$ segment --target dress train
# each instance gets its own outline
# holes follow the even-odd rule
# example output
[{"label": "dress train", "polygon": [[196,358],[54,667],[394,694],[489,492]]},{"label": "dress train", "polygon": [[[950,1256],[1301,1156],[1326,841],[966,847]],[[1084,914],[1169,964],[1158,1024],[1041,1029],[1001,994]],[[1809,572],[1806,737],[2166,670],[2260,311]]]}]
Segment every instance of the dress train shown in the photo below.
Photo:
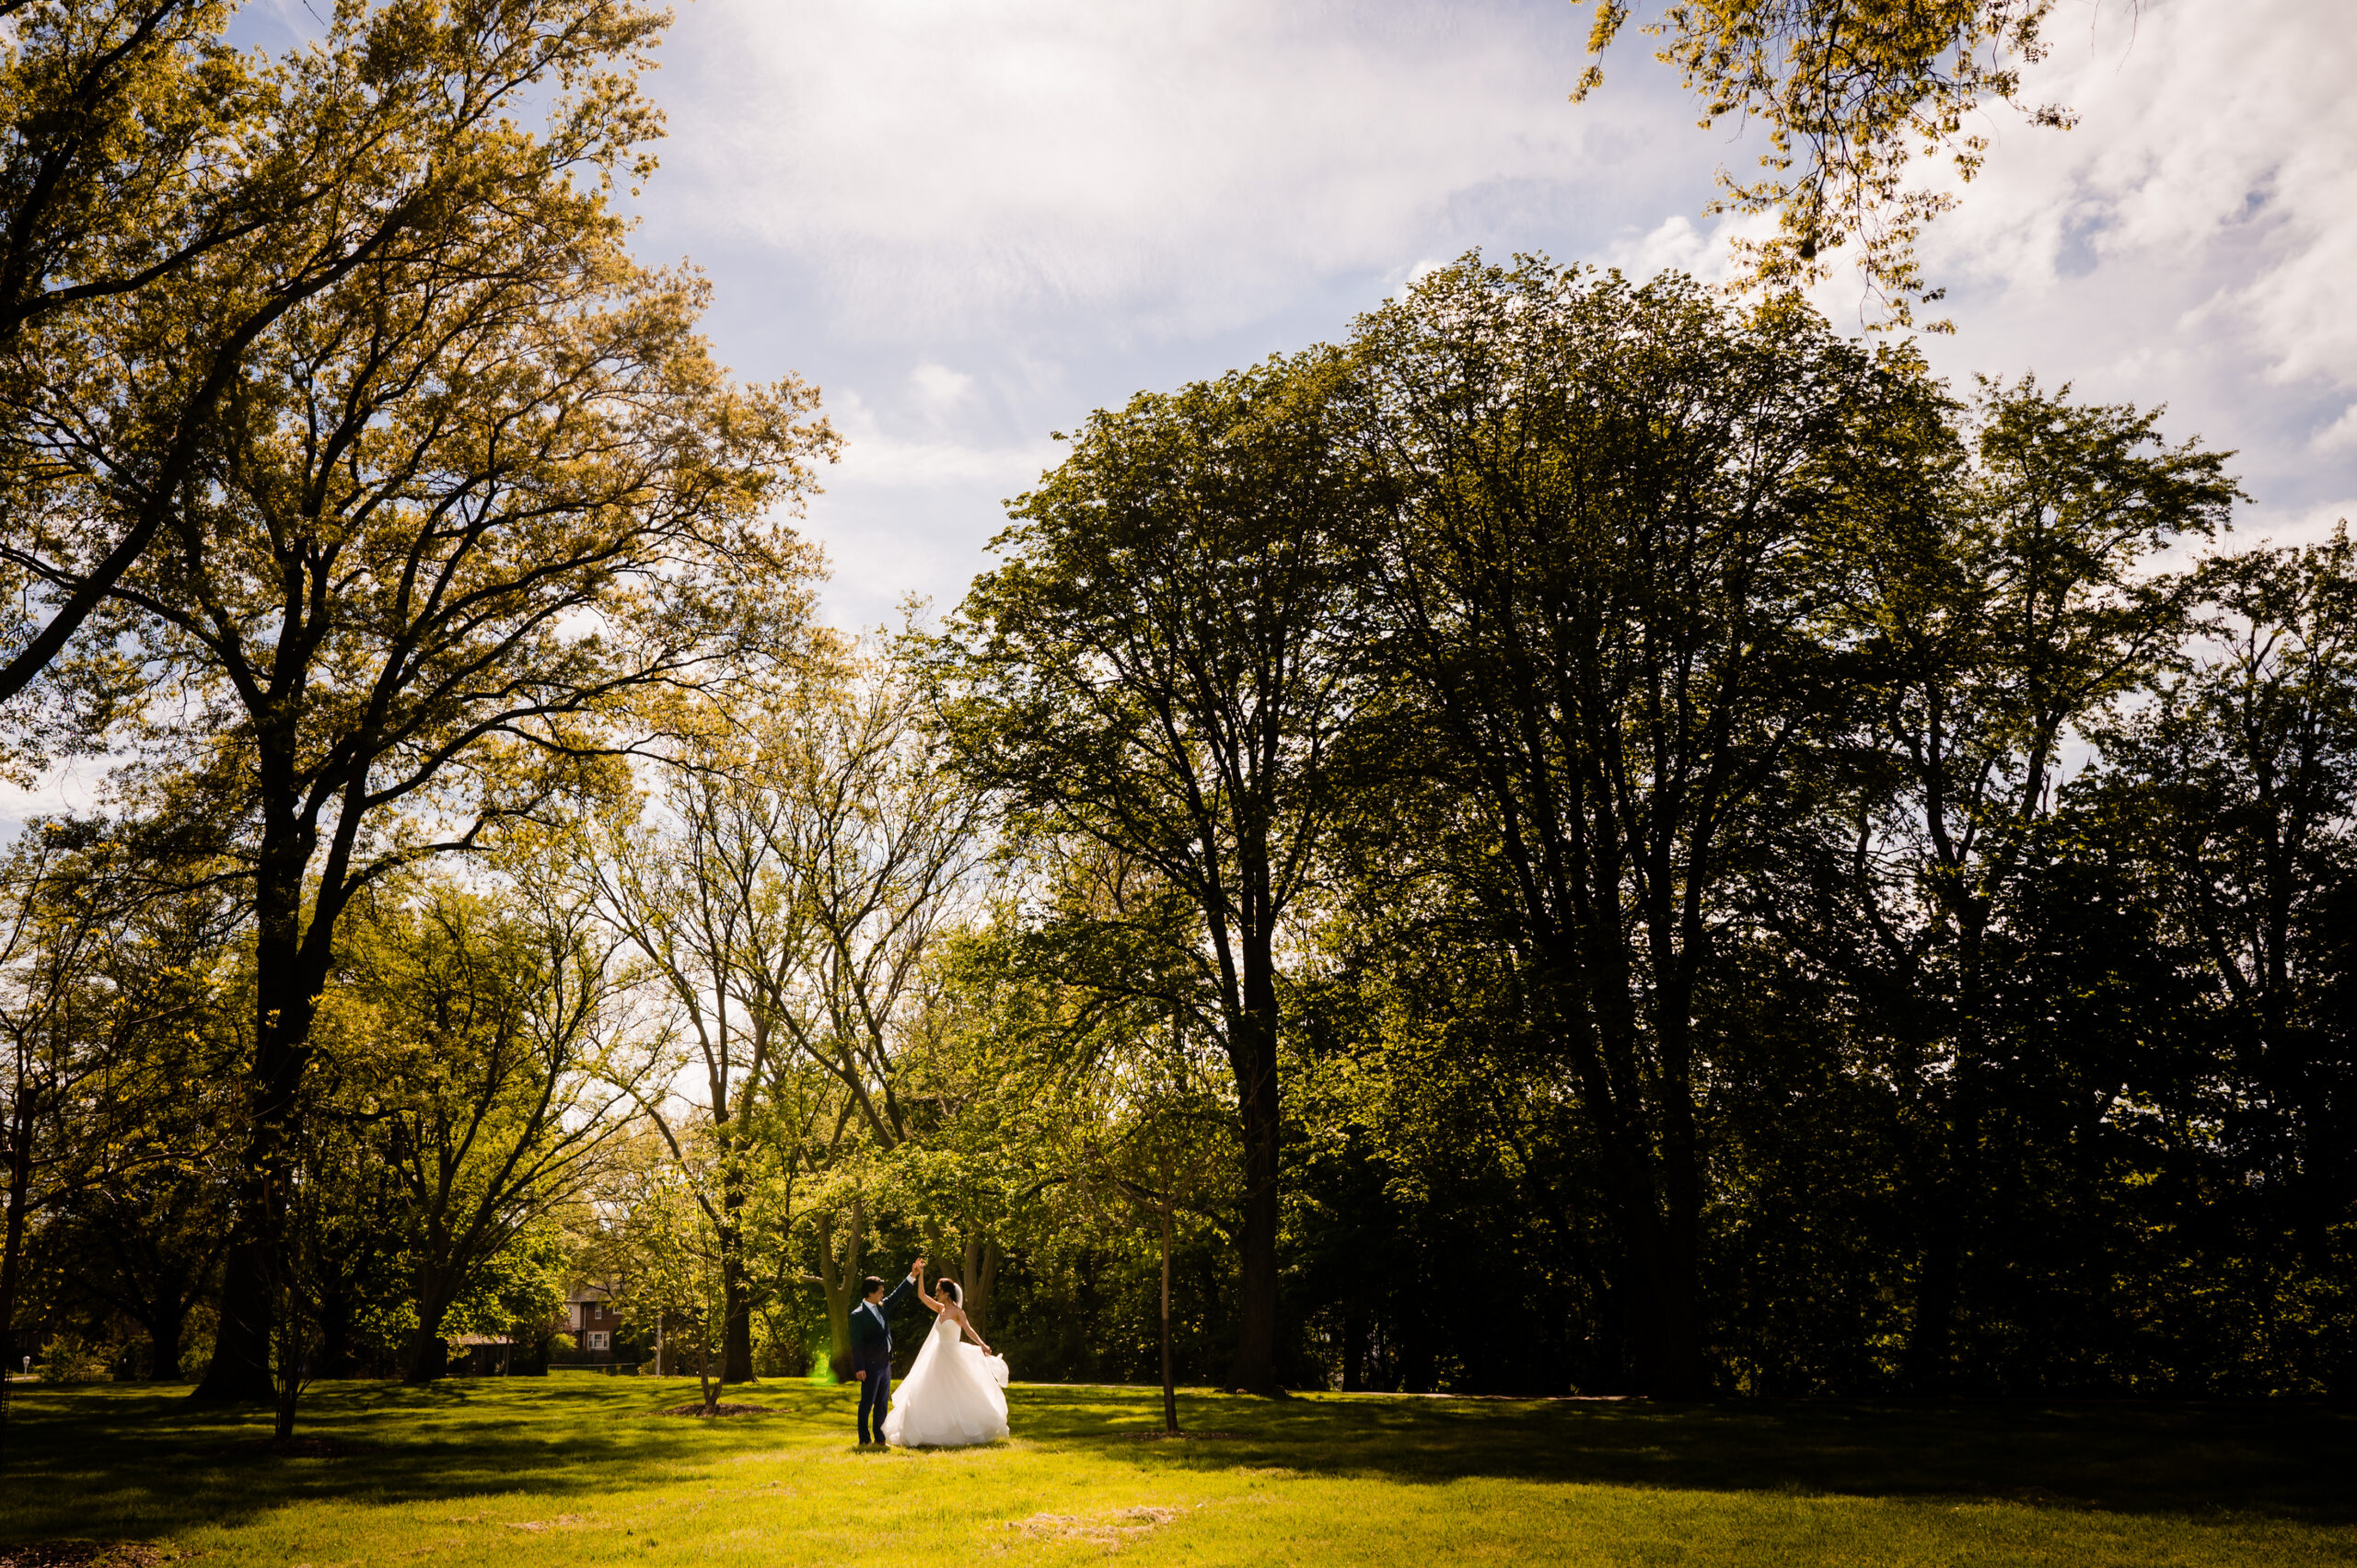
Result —
[{"label": "dress train", "polygon": [[964,1342],[958,1323],[946,1316],[937,1318],[906,1378],[895,1386],[891,1408],[882,1427],[885,1443],[900,1446],[953,1446],[979,1445],[1009,1434],[1004,1388],[1010,1376],[1005,1360]]}]

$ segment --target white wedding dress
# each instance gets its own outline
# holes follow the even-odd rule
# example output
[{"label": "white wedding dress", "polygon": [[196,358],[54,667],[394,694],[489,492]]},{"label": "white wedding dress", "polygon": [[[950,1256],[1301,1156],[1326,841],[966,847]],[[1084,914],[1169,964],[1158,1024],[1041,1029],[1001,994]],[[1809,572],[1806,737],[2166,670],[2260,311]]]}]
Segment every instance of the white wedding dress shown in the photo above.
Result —
[{"label": "white wedding dress", "polygon": [[893,1389],[891,1406],[883,1424],[884,1442],[901,1446],[957,1446],[986,1443],[1009,1434],[1004,1391],[1009,1375],[1005,1360],[963,1341],[960,1325],[946,1315],[937,1318],[909,1373]]}]

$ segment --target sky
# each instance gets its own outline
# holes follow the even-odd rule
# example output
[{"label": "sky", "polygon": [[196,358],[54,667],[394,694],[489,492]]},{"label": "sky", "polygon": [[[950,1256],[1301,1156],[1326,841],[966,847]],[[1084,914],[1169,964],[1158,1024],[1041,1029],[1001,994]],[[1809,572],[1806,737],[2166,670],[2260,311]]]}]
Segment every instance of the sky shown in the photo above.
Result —
[{"label": "sky", "polygon": [[[802,525],[832,562],[823,610],[846,629],[887,624],[908,596],[954,607],[1004,521],[1003,500],[1028,487],[1090,410],[1347,333],[1352,317],[1466,250],[1722,276],[1728,236],[1704,214],[1717,166],[1748,164],[1759,136],[1697,127],[1695,105],[1631,27],[1587,103],[1567,101],[1583,64],[1587,9],[1561,0],[685,0],[646,86],[669,121],[660,170],[637,202],[637,253],[651,263],[691,260],[714,289],[707,327],[722,359],[749,380],[796,374],[819,386],[845,447]],[[1975,372],[2072,383],[2082,396],[2167,407],[2165,432],[2229,448],[2248,495],[2235,540],[2316,539],[2357,500],[2357,34],[2347,0],[2060,0],[2022,97],[2076,109],[2077,129],[2047,131],[1998,104],[1973,127],[1992,143],[1986,168],[1922,248],[1957,331],[1923,341],[1933,366],[1963,387]],[[254,0],[238,24],[240,41],[274,47],[318,29],[308,0]],[[1836,326],[1862,331],[1864,303],[1852,274],[1817,294]],[[81,793],[71,779],[0,804],[0,819]]]},{"label": "sky", "polygon": [[[1341,5],[1277,0],[696,0],[682,6],[649,87],[670,119],[663,168],[643,197],[638,249],[649,260],[691,257],[715,287],[709,328],[725,361],[757,379],[793,371],[818,384],[846,446],[806,525],[834,563],[826,608],[844,626],[882,623],[910,593],[953,606],[1016,494],[1059,456],[1050,434],[1121,400],[1344,334],[1353,315],[1465,250],[1721,276],[1727,236],[1704,213],[1715,168],[1756,157],[1759,139],[1697,126],[1695,106],[1631,28],[1586,104],[1567,101],[1583,63],[1587,9],[1557,0]],[[1958,330],[1924,346],[1944,376],[2035,374],[2097,399],[2168,405],[2165,432],[2232,448],[2250,500],[2237,538],[2313,539],[2357,502],[2357,38],[2346,0],[2061,0],[2023,98],[2077,109],[2076,130],[2045,131],[2002,104],[1982,116],[1989,164],[1923,248]],[[1837,326],[1863,331],[1864,300],[1852,273],[1817,294]]]}]

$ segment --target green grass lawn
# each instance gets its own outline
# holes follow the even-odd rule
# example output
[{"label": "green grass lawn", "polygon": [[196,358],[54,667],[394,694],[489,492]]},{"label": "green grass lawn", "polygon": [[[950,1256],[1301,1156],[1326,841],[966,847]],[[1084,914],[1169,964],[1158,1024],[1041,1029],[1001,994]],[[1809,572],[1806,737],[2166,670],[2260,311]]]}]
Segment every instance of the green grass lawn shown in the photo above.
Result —
[{"label": "green grass lawn", "polygon": [[335,1458],[287,1458],[261,1450],[268,1418],[193,1408],[180,1393],[125,1386],[16,1389],[0,1496],[0,1544],[71,1538],[150,1542],[217,1566],[435,1563],[560,1568],[608,1562],[681,1564],[1062,1562],[1343,1564],[1422,1562],[1996,1564],[2357,1564],[2357,1416],[2307,1406],[1760,1404],[1704,1408],[1324,1395],[1274,1402],[1195,1393],[1181,1400],[1190,1426],[1230,1435],[1180,1444],[1139,1439],[1159,1423],[1154,1391],[1019,1385],[1010,1392],[1015,1438],[977,1451],[860,1452],[851,1445],[851,1392],[779,1382],[731,1395],[773,1411],[710,1423],[654,1413],[693,1397],[693,1383],[560,1375],[547,1380],[455,1381],[421,1390],[374,1382],[322,1386],[307,1397],[302,1432],[344,1447]]}]

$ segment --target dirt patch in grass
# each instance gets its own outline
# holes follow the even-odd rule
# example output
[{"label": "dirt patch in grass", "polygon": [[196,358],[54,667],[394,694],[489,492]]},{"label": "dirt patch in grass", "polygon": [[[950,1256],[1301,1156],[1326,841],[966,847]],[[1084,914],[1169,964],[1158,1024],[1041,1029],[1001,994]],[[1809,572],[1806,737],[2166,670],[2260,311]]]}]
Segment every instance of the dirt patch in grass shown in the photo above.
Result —
[{"label": "dirt patch in grass", "polygon": [[509,1522],[505,1527],[528,1533],[539,1533],[554,1530],[566,1530],[591,1527],[594,1523],[588,1516],[577,1515],[561,1515],[550,1519],[516,1522]]},{"label": "dirt patch in grass", "polygon": [[1008,1527],[1037,1542],[1086,1541],[1113,1551],[1146,1537],[1178,1517],[1181,1510],[1171,1507],[1142,1505],[1082,1516],[1039,1513],[1019,1521],[1009,1521]]},{"label": "dirt patch in grass", "polygon": [[62,1539],[0,1546],[0,1568],[152,1568],[183,1555],[168,1549],[142,1542]]},{"label": "dirt patch in grass", "polygon": [[[762,1415],[774,1413],[771,1408],[754,1405],[721,1403],[714,1407],[711,1413],[722,1417]],[[662,1409],[656,1413],[671,1416],[702,1417],[707,1413],[705,1407],[700,1402]]]}]

